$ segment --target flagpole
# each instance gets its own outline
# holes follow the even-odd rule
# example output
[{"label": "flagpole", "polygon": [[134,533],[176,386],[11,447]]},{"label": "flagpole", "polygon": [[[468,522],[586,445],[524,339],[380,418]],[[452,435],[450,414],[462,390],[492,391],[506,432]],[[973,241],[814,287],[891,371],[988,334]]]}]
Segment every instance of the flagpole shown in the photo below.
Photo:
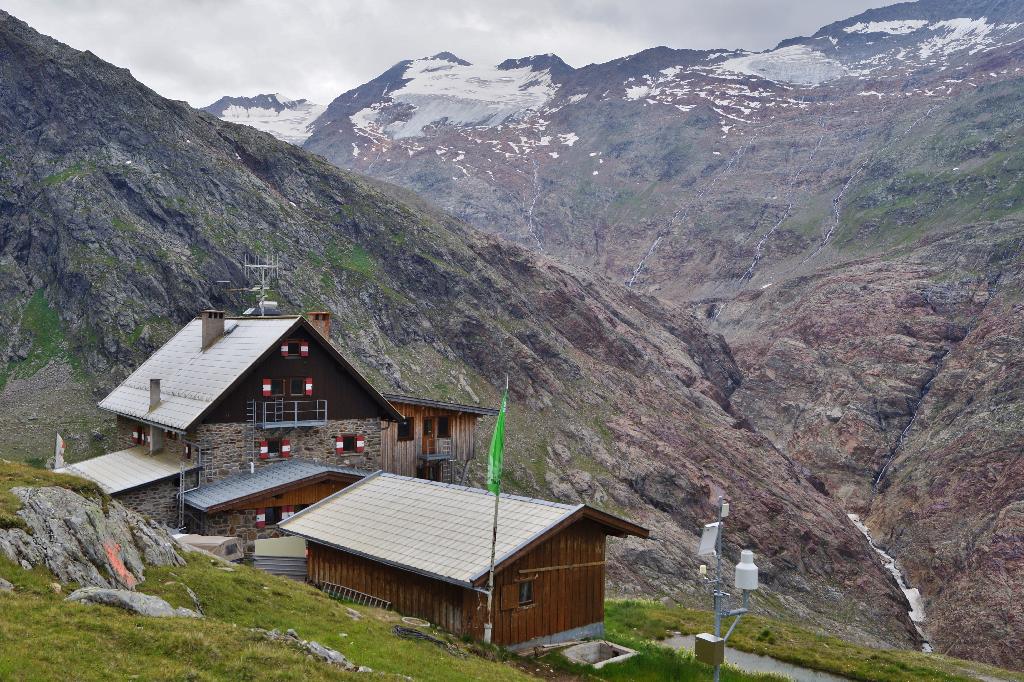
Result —
[{"label": "flagpole", "polygon": [[[487,597],[487,620],[484,630],[484,642],[490,644],[492,640],[493,622],[493,598],[497,532],[500,491],[500,472],[494,492],[495,496],[493,514],[492,537]],[[502,410],[506,408],[505,401],[507,397],[509,386],[509,378],[506,374],[505,398],[503,397]]]},{"label": "flagpole", "polygon": [[489,575],[487,598],[487,622],[485,626],[484,637],[484,642],[489,644],[492,640],[494,574],[495,566],[496,545],[500,487],[495,494],[493,517],[492,540],[491,549]]}]

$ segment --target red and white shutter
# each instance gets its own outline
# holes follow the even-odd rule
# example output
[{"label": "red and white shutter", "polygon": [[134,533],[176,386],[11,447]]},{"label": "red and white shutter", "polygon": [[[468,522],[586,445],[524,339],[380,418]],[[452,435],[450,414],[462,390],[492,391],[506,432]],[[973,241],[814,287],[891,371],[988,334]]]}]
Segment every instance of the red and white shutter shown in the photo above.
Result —
[{"label": "red and white shutter", "polygon": [[266,518],[265,512],[265,508],[256,508],[256,524],[255,522],[256,528],[264,528],[266,524],[265,520]]},{"label": "red and white shutter", "polygon": [[363,453],[365,449],[365,435],[361,434],[357,434],[355,437],[355,453]]},{"label": "red and white shutter", "polygon": [[309,341],[300,341],[300,357],[309,357]]},{"label": "red and white shutter", "polygon": [[312,377],[306,377],[305,382],[305,395],[312,396],[313,392],[313,381]]},{"label": "red and white shutter", "polygon": [[269,459],[269,444],[267,440],[262,440],[260,443],[259,459]]},{"label": "red and white shutter", "polygon": [[132,433],[132,442],[135,444],[140,444],[142,441],[140,432],[137,426]]},{"label": "red and white shutter", "polygon": [[262,381],[262,395],[265,397],[270,397],[272,394],[272,380],[269,378],[264,378]]},{"label": "red and white shutter", "polygon": [[336,454],[340,455],[343,454],[344,446],[344,436],[336,436],[335,441],[335,448]]},{"label": "red and white shutter", "polygon": [[290,518],[294,513],[294,507],[291,505],[284,505],[282,511],[282,520]]},{"label": "red and white shutter", "polygon": [[291,456],[291,449],[290,440],[286,439],[282,439],[280,449],[280,453],[281,457],[286,458]]},{"label": "red and white shutter", "polygon": [[282,356],[284,357],[288,357],[289,353],[289,344],[286,342],[280,346],[280,351]]}]

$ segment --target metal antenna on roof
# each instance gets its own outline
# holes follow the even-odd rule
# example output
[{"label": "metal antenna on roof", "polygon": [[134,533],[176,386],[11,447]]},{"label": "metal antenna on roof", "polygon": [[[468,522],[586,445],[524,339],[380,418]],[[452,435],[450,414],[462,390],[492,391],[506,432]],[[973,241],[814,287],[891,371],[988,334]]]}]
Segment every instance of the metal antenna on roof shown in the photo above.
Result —
[{"label": "metal antenna on roof", "polygon": [[246,311],[246,315],[256,315],[261,316],[277,314],[277,302],[267,300],[267,293],[272,290],[271,283],[276,277],[281,262],[278,255],[263,256],[245,254],[244,267],[252,284],[245,290],[257,294],[257,301],[254,307]]}]

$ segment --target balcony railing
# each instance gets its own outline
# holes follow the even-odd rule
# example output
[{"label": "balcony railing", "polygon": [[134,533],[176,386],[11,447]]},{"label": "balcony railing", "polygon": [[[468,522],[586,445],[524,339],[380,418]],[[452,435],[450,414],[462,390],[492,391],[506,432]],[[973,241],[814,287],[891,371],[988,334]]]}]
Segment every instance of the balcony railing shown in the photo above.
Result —
[{"label": "balcony railing", "polygon": [[258,408],[256,417],[257,421],[256,426],[261,429],[302,427],[313,426],[324,426],[327,421],[327,400],[276,400],[261,403]]}]

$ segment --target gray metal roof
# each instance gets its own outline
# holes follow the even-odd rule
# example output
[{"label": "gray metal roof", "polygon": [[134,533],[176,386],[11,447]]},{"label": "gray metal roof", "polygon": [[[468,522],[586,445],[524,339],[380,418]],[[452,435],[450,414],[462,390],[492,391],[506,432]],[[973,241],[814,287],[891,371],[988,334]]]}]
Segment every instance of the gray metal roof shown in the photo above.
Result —
[{"label": "gray metal roof", "polygon": [[469,413],[487,416],[494,416],[498,414],[499,410],[495,408],[490,408],[442,401],[390,393],[385,393],[384,396],[388,401],[395,403],[402,403],[439,408],[453,411]]},{"label": "gray metal roof", "polygon": [[260,467],[253,473],[246,472],[233,475],[209,485],[202,486],[185,494],[185,503],[190,507],[203,511],[268,490],[304,480],[328,472],[340,473],[361,477],[367,476],[369,472],[345,467],[329,466],[298,460],[288,460]]},{"label": "gray metal roof", "polygon": [[94,481],[108,494],[118,493],[180,474],[180,459],[176,454],[167,453],[149,454],[147,446],[137,446],[132,448],[96,457],[69,465],[55,471],[83,477]]},{"label": "gray metal roof", "polygon": [[[282,336],[297,322],[298,316],[286,317],[228,319],[225,325],[225,334],[204,351],[201,347],[201,320],[197,319],[190,322],[98,404],[101,408],[172,429],[185,430],[271,347]],[[161,379],[161,402],[154,410],[149,409],[149,379]]]},{"label": "gray metal roof", "polygon": [[[494,496],[486,490],[441,483],[379,472],[321,501],[279,524],[283,531],[379,561],[466,587],[489,570],[494,501]],[[496,562],[501,562],[583,507],[503,494],[500,498]]]}]

